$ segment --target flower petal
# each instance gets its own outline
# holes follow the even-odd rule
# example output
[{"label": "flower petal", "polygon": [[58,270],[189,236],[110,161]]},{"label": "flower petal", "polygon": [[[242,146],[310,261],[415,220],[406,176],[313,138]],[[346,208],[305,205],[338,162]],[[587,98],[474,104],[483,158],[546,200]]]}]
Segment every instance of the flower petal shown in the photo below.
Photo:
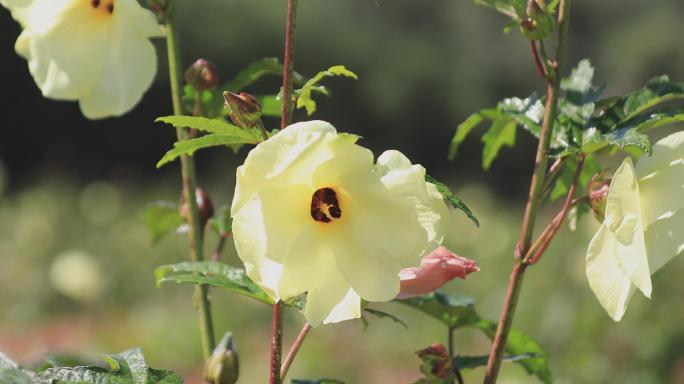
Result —
[{"label": "flower petal", "polygon": [[313,326],[317,326],[323,323],[337,322],[357,318],[361,315],[360,298],[352,292],[350,292],[350,288],[337,269],[333,255],[329,253],[319,254],[319,267],[317,275],[311,277],[313,284],[307,295],[307,301],[305,309],[305,316],[308,322]]},{"label": "flower petal", "polygon": [[648,252],[649,262],[649,266],[652,273],[656,272],[671,259],[684,252],[684,209],[680,209],[673,215],[659,220],[650,225],[645,233],[645,239]]},{"label": "flower petal", "polygon": [[308,212],[310,208],[309,187],[301,185],[294,185],[290,187],[266,189],[255,195],[237,211],[233,213],[233,236],[236,249],[245,265],[248,275],[258,284],[275,300],[280,298],[277,293],[279,289],[283,266],[293,244],[310,220]]},{"label": "flower petal", "polygon": [[80,95],[80,106],[83,113],[87,118],[95,119],[121,115],[131,110],[141,99],[144,93],[152,84],[157,68],[157,58],[155,49],[147,35],[137,28],[136,19],[140,18],[147,19],[148,14],[132,11],[126,12],[130,7],[120,7],[117,1],[117,7],[112,15],[109,48],[102,59],[105,62],[97,80],[89,91]]},{"label": "flower petal", "polygon": [[622,272],[646,297],[650,297],[652,287],[644,238],[644,227],[642,223],[639,188],[631,159],[627,157],[623,162],[614,175],[610,185],[607,199],[604,224],[614,238],[612,251],[618,267]]},{"label": "flower petal", "polygon": [[629,300],[634,290],[630,279],[625,275],[618,259],[615,254],[615,248],[617,241],[605,223],[601,225],[589,244],[586,261],[586,272],[589,284],[596,297],[607,312],[616,321],[620,321],[625,312]]},{"label": "flower petal", "polygon": [[308,291],[311,285],[311,277],[317,275],[319,266],[319,256],[325,252],[325,245],[317,232],[318,226],[316,222],[310,219],[303,227],[300,233],[296,238],[288,251],[283,263],[283,268],[278,287],[278,293],[281,298],[286,299],[300,295]]},{"label": "flower petal", "polygon": [[636,172],[639,178],[639,188],[641,199],[641,208],[643,221],[646,228],[660,218],[671,216],[676,211],[684,208],[684,130],[663,138],[654,145],[652,157],[642,156],[636,166]]}]

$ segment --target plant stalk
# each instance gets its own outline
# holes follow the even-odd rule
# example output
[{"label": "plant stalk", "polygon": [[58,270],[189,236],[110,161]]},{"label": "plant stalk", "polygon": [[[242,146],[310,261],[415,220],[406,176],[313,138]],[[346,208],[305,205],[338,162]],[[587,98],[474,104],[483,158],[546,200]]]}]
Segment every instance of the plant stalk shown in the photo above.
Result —
[{"label": "plant stalk", "polygon": [[549,144],[551,135],[556,117],[560,87],[561,71],[565,56],[571,0],[560,0],[558,15],[558,24],[559,30],[557,34],[556,54],[557,58],[553,66],[553,76],[547,80],[547,101],[535,161],[535,165],[519,240],[516,246],[514,264],[496,333],[490,353],[484,380],[484,384],[494,384],[497,380],[503,354],[512,325],[526,269],[529,264],[523,262],[523,258],[529,250],[535,222],[541,200],[547,169]]},{"label": "plant stalk", "polygon": [[[189,206],[190,216],[188,220],[188,239],[190,255],[190,259],[195,262],[203,260],[203,229],[200,222],[200,216],[195,194],[196,188],[196,178],[195,165],[192,157],[184,155],[181,158],[181,175],[184,200]],[[181,100],[181,80],[180,53],[176,38],[176,29],[172,11],[168,11],[166,17],[166,37],[173,112],[176,115],[183,115]],[[208,287],[204,285],[195,285],[194,300],[198,312],[203,354],[205,360],[210,356],[215,346],[215,341],[211,311],[208,295]],[[177,141],[188,140],[189,130],[185,128],[176,128]]]},{"label": "plant stalk", "polygon": [[283,382],[291,365],[305,339],[312,327],[309,323],[305,323],[295,340],[288,353],[282,365],[280,376]]},{"label": "plant stalk", "polygon": [[[293,78],[295,51],[295,42],[294,38],[295,34],[296,20],[297,0],[288,0],[287,5],[287,16],[285,32],[285,42],[283,66],[283,87],[282,85],[283,96],[281,100],[281,129],[285,129],[291,122],[293,107]],[[283,322],[283,314],[284,306],[281,300],[273,305],[271,346],[270,367],[270,373],[269,384],[281,384],[281,366],[282,344]]]}]

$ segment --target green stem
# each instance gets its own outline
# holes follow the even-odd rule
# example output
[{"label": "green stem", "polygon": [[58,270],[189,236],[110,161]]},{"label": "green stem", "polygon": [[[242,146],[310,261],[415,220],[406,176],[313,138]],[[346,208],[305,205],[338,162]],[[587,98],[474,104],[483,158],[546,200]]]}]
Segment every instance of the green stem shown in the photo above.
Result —
[{"label": "green stem", "polygon": [[560,0],[558,15],[557,58],[553,66],[553,76],[547,80],[547,102],[536,155],[534,172],[531,181],[529,194],[519,240],[516,246],[514,265],[510,278],[506,296],[497,330],[489,357],[484,384],[494,384],[497,379],[503,354],[512,325],[514,316],[522,286],[525,270],[529,264],[523,262],[523,258],[529,250],[535,222],[541,200],[547,170],[549,145],[554,123],[556,119],[560,86],[561,71],[565,56],[569,18],[571,0]]},{"label": "green stem", "polygon": [[[200,220],[200,216],[195,194],[197,184],[194,159],[184,154],[181,158],[181,172],[184,200],[189,206],[190,216],[188,220],[188,240],[190,252],[190,259],[195,262],[203,260],[203,230]],[[168,11],[166,17],[166,36],[173,111],[174,115],[183,115],[181,100],[181,80],[180,53],[176,38],[176,30],[172,11]],[[194,300],[198,312],[204,359],[208,358],[215,347],[215,340],[210,305],[208,297],[208,287],[204,285],[195,285]],[[177,141],[188,140],[189,131],[185,128],[176,128]]]}]

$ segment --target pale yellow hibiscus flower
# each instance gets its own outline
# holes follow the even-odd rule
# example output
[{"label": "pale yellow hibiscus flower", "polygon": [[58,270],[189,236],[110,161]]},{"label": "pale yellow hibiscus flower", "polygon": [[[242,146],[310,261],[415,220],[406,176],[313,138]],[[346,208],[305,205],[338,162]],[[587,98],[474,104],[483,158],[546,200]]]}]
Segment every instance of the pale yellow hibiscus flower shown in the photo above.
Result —
[{"label": "pale yellow hibiscus flower", "polygon": [[684,251],[684,130],[665,137],[654,145],[652,157],[643,156],[634,168],[631,158],[626,158],[613,176],[608,193],[604,220],[588,247],[586,271],[590,286],[601,304],[615,321],[619,321],[623,316],[632,295],[637,288],[647,297],[652,296],[651,276],[672,258]]},{"label": "pale yellow hibiscus flower", "polygon": [[16,52],[27,60],[30,72],[45,97],[61,100],[78,100],[83,114],[88,118],[94,119],[122,115],[134,107],[151,84],[156,73],[157,61],[155,49],[148,38],[164,36],[164,32],[152,12],[141,7],[136,0],[0,0],[0,4],[10,10],[13,16],[24,28],[15,45]]},{"label": "pale yellow hibiscus flower", "polygon": [[310,121],[292,125],[250,151],[244,164],[238,168],[235,194],[232,204],[233,234],[236,247],[250,277],[275,300],[288,299],[308,292],[305,316],[312,325],[337,322],[360,317],[362,299],[369,301],[388,301],[394,299],[400,291],[399,273],[402,269],[419,265],[421,258],[439,245],[450,219],[450,212],[442,197],[433,185],[425,181],[425,168],[413,164],[398,151],[385,151],[374,164],[372,151],[355,144],[357,136],[337,132],[333,126],[324,121]]}]

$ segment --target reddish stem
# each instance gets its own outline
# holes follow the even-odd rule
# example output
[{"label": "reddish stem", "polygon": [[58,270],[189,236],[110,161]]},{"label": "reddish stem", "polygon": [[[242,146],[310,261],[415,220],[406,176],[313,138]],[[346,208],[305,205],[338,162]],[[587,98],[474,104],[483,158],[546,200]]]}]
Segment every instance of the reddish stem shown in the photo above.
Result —
[{"label": "reddish stem", "polygon": [[280,384],[281,382],[280,372],[282,347],[283,313],[283,306],[282,301],[279,301],[273,305],[272,324],[271,340],[270,367],[269,384]]},{"label": "reddish stem", "polygon": [[[560,228],[566,216],[574,202],[573,197],[575,193],[584,164],[584,155],[580,155],[576,171],[572,183],[570,187],[563,207],[558,214],[542,233],[539,238],[530,249],[524,260],[528,264],[535,264],[541,257],[549,245],[551,241]],[[535,251],[536,246],[540,239],[542,240],[541,244],[537,250]]]},{"label": "reddish stem", "polygon": [[282,84],[283,97],[281,105],[281,130],[289,125],[291,121],[293,108],[292,102],[293,92],[293,79],[295,44],[294,36],[296,21],[296,14],[297,0],[288,0],[287,19],[285,35],[284,69],[283,72],[283,86]]},{"label": "reddish stem", "polygon": [[291,365],[299,350],[305,339],[312,327],[309,323],[305,323],[303,327],[300,331],[289,351],[282,365],[280,376],[282,381],[284,380]]},{"label": "reddish stem", "polygon": [[536,42],[534,40],[530,40],[530,45],[532,53],[533,58],[538,72],[544,79],[548,79],[548,75],[546,72],[545,67],[542,63],[537,46]]}]

